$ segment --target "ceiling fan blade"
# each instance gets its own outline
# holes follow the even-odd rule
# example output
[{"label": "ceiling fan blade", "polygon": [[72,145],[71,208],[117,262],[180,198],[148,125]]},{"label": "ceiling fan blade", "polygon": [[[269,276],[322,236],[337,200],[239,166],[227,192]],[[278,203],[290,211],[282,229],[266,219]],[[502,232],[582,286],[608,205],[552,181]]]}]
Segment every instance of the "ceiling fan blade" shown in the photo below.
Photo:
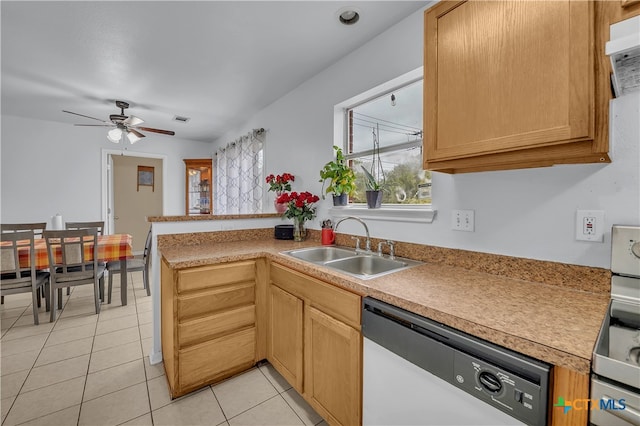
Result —
[{"label": "ceiling fan blade", "polygon": [[96,125],[88,124],[74,124],[74,126],[78,126],[93,127],[115,127],[115,124],[104,124],[100,125],[94,124]]},{"label": "ceiling fan blade", "polygon": [[128,128],[128,131],[132,133],[138,137],[139,138],[147,137],[145,135],[141,133],[134,129],[130,128]]},{"label": "ceiling fan blade", "polygon": [[61,112],[63,112],[79,116],[87,118],[109,124],[109,122],[93,117],[81,114],[69,111],[64,110]]},{"label": "ceiling fan blade", "polygon": [[130,126],[136,126],[140,124],[144,123],[144,119],[143,121],[141,118],[131,115],[124,120],[123,119],[123,124]]},{"label": "ceiling fan blade", "polygon": [[137,127],[137,129],[145,131],[163,134],[168,135],[175,135],[175,132],[173,131],[164,130],[152,128],[144,127]]}]

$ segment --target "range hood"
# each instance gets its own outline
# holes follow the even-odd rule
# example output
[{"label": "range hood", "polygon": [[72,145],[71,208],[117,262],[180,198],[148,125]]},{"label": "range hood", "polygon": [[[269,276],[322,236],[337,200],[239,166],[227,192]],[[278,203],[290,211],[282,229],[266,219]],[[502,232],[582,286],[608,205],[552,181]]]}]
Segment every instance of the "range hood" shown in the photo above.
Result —
[{"label": "range hood", "polygon": [[621,96],[628,93],[640,90],[640,15],[610,26],[610,41],[606,43],[605,52],[610,57],[613,70],[612,82],[615,96]]}]

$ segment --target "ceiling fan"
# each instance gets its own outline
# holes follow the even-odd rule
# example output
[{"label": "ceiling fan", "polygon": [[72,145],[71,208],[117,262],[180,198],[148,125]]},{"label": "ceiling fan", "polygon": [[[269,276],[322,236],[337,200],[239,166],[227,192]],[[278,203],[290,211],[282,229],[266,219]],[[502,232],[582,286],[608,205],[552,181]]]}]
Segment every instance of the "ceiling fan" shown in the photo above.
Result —
[{"label": "ceiling fan", "polygon": [[111,142],[118,143],[122,140],[125,135],[132,145],[145,136],[140,130],[168,135],[175,135],[175,131],[164,130],[139,126],[145,121],[133,115],[126,116],[124,110],[130,106],[127,102],[115,100],[116,107],[121,109],[120,114],[111,114],[108,121],[85,115],[69,111],[63,110],[63,112],[83,117],[102,122],[103,124],[75,124],[75,126],[84,126],[113,127],[113,129],[108,132],[107,137]]}]

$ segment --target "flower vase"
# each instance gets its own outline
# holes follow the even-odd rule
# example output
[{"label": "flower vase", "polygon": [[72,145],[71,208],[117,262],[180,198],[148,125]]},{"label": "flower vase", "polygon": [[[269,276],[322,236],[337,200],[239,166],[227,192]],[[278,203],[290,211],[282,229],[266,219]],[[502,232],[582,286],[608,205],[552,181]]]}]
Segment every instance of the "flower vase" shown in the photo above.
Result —
[{"label": "flower vase", "polygon": [[278,191],[274,200],[274,207],[277,213],[283,215],[287,208],[287,203],[278,203],[278,199],[282,194],[282,192]]},{"label": "flower vase", "polygon": [[293,233],[294,241],[299,242],[304,241],[306,238],[306,234],[307,234],[305,226],[305,221],[303,218],[299,217],[294,217],[294,228]]}]

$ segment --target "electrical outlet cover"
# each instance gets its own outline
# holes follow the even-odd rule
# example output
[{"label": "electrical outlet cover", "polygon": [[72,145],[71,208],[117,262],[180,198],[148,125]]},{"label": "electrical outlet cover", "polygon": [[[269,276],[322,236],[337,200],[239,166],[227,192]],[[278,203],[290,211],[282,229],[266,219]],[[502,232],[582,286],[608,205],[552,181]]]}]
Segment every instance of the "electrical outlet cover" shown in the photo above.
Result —
[{"label": "electrical outlet cover", "polygon": [[604,232],[604,211],[600,210],[577,210],[576,215],[576,240],[582,241],[599,242],[603,242]]}]

